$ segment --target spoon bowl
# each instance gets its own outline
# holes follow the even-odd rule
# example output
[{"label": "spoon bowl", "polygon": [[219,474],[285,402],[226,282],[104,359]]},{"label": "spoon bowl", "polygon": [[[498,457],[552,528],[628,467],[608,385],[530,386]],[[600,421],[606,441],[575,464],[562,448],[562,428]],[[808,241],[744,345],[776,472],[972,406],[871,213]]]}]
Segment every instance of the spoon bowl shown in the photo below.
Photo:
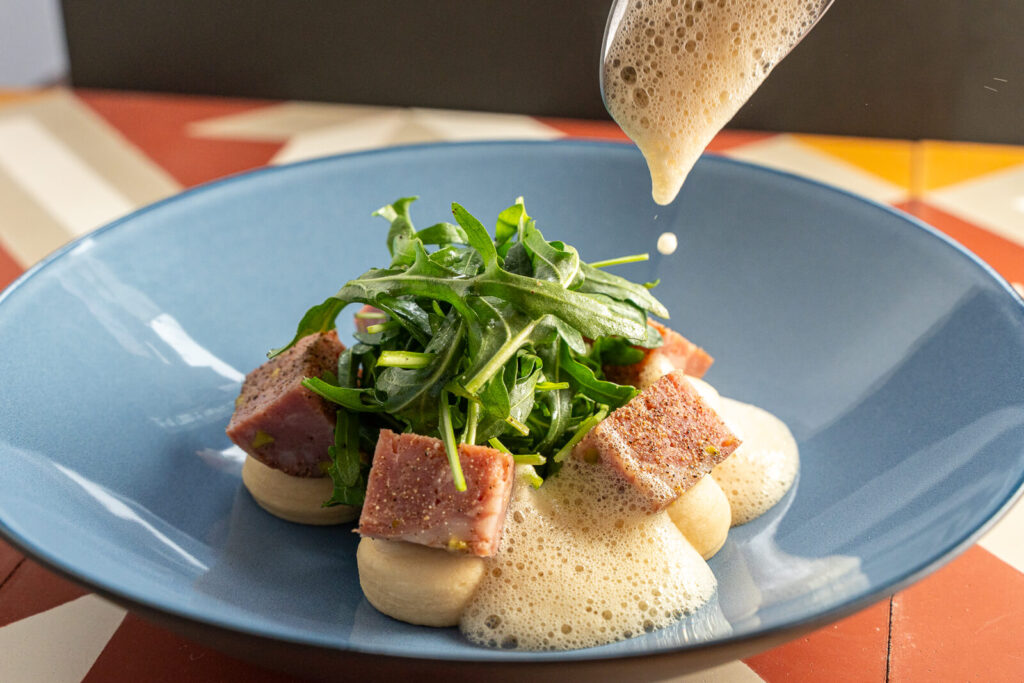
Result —
[{"label": "spoon bowl", "polygon": [[675,199],[684,180],[711,139],[732,118],[775,67],[811,29],[831,5],[831,0],[808,3],[792,0],[758,4],[750,0],[674,0],[669,1],[617,0],[610,11],[603,42],[600,81],[602,98],[610,114],[645,155],[651,172],[653,200],[666,205]]}]

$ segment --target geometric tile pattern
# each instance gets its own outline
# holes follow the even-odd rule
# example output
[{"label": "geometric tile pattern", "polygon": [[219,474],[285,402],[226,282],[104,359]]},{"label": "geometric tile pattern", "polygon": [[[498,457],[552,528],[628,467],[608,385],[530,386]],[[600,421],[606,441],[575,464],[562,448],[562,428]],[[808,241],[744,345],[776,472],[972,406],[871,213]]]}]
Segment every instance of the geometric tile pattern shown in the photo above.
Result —
[{"label": "geometric tile pattern", "polygon": [[903,178],[905,182],[898,184],[855,162],[859,158],[851,154],[848,158],[832,155],[795,135],[777,135],[765,140],[732,149],[728,153],[730,157],[813,178],[824,179],[830,184],[883,203],[895,203],[909,198],[910,156],[893,159],[893,172],[887,175]]},{"label": "geometric tile pattern", "polygon": [[897,207],[912,214],[932,226],[937,228],[963,245],[981,258],[1011,282],[1024,282],[1024,243],[1012,241],[1000,235],[985,229],[961,217],[938,208],[929,201],[918,200],[897,204]]},{"label": "geometric tile pattern", "polygon": [[746,663],[766,681],[788,681],[840,680],[845,674],[851,680],[874,681],[886,680],[890,603],[885,600],[847,619],[748,659]]},{"label": "geometric tile pattern", "polygon": [[1015,146],[939,141],[923,141],[918,144],[918,153],[921,157],[921,191],[930,192],[978,179],[1005,170],[1024,165],[1024,147]]},{"label": "geometric tile pattern", "polygon": [[300,132],[291,137],[273,159],[273,163],[290,163],[320,156],[365,150],[387,146],[431,142],[439,140],[454,141],[486,140],[498,137],[505,139],[546,140],[563,136],[560,132],[529,117],[503,114],[491,114],[483,117],[474,113],[411,108],[370,113],[360,112],[341,122]]},{"label": "geometric tile pattern", "polygon": [[121,134],[97,116],[77,98],[64,91],[56,91],[0,107],[0,242],[7,254],[24,266],[34,263],[72,238],[104,224],[138,207],[176,193],[182,187],[139,149],[125,143]]},{"label": "geometric tile pattern", "polygon": [[78,99],[105,121],[110,129],[119,132],[132,148],[143,151],[151,163],[165,171],[181,186],[187,187],[266,164],[280,146],[281,142],[273,141],[211,139],[190,134],[189,127],[196,121],[257,110],[269,104],[261,101],[202,97],[179,97],[103,91],[76,92]]},{"label": "geometric tile pattern", "polygon": [[958,560],[921,582],[896,595],[893,604],[890,670],[893,680],[910,681],[1022,681],[1024,674],[1024,575],[978,547],[974,547]]},{"label": "geometric tile pattern", "polygon": [[63,683],[79,682],[86,676],[117,630],[125,614],[125,610],[95,595],[86,595],[57,607],[33,615],[0,629],[0,680]]},{"label": "geometric tile pattern", "polygon": [[[623,132],[610,122],[419,109],[55,89],[35,92],[0,92],[0,288],[59,245],[123,213],[196,184],[260,166],[361,149],[441,140],[589,138],[624,141]],[[860,613],[767,652],[674,681],[939,680],[1024,680],[1024,506],[1018,506],[971,550],[931,577]],[[1010,281],[1024,282],[1024,147],[781,134],[726,130],[711,143],[708,150],[799,174],[893,205],[924,220],[964,244]],[[0,681],[283,681],[291,679],[235,659],[157,627],[55,576],[0,541]]]},{"label": "geometric tile pattern", "polygon": [[840,160],[908,191],[912,188],[914,180],[913,172],[914,168],[913,159],[916,143],[903,140],[885,140],[816,135],[794,135],[797,141],[831,157]]},{"label": "geometric tile pattern", "polygon": [[1024,163],[1015,165],[926,193],[923,198],[926,202],[1012,241],[1024,245]]}]

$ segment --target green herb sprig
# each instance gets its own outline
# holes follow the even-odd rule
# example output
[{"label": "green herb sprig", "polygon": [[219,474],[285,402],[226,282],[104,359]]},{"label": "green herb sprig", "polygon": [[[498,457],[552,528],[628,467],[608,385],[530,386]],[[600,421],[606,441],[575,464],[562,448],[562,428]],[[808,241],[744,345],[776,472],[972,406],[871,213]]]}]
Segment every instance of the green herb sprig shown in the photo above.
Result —
[{"label": "green herb sprig", "polygon": [[602,369],[605,364],[633,364],[642,357],[642,349],[661,345],[661,335],[647,322],[650,315],[668,318],[668,312],[649,291],[652,284],[635,284],[602,268],[645,259],[645,254],[586,264],[573,246],[545,239],[520,199],[499,214],[493,237],[480,221],[458,204],[451,205],[455,223],[443,222],[416,231],[408,211],[415,197],[402,198],[374,213],[388,221],[387,246],[392,260],[387,267],[371,269],[304,314],[291,343],[268,354],[278,355],[306,335],[333,330],[338,314],[351,303],[370,304],[384,313],[362,316],[373,321],[340,356],[336,377],[306,378],[304,386],[338,405],[337,426],[328,471],[334,482],[334,496],[324,504],[362,504],[369,467],[365,454],[372,454],[380,428],[435,436],[444,442],[457,490],[465,490],[457,444],[487,444],[513,454],[518,464],[533,466],[530,479],[535,485],[555,472],[568,452],[600,419],[636,396],[637,389],[606,380]]}]

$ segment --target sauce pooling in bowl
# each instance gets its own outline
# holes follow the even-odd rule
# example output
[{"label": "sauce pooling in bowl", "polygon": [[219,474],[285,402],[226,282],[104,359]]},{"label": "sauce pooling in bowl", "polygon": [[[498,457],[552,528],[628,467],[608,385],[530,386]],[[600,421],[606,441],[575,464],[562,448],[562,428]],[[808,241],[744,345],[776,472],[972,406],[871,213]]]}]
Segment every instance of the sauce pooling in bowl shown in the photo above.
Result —
[{"label": "sauce pooling in bowl", "polygon": [[[485,646],[529,650],[562,650],[601,645],[660,629],[699,609],[715,593],[717,582],[709,566],[664,511],[651,515],[630,508],[619,491],[623,483],[607,469],[570,458],[560,472],[537,490],[518,477],[499,553],[485,561],[484,575],[460,620],[459,627],[469,639]],[[749,442],[740,459],[733,463],[739,450],[718,466],[731,465],[712,474],[727,490],[728,506],[733,505],[733,525],[744,523],[766,512],[790,489],[799,466],[798,446],[784,423],[758,407],[722,397],[707,383],[691,380],[709,403]]]},{"label": "sauce pooling in bowl", "polygon": [[602,76],[606,107],[628,136],[634,140],[648,162],[652,178],[652,195],[657,204],[670,204],[706,146],[821,15],[830,3],[822,0],[634,0],[610,18]]},{"label": "sauce pooling in bowl", "polygon": [[715,591],[716,581],[709,566],[682,536],[665,513],[650,515],[624,506],[620,480],[607,469],[570,458],[557,476],[550,478],[536,491],[520,477],[510,506],[501,548],[496,556],[487,560],[485,574],[459,625],[468,638],[486,646],[532,650],[560,650],[590,647],[638,635],[669,625],[703,605]]}]

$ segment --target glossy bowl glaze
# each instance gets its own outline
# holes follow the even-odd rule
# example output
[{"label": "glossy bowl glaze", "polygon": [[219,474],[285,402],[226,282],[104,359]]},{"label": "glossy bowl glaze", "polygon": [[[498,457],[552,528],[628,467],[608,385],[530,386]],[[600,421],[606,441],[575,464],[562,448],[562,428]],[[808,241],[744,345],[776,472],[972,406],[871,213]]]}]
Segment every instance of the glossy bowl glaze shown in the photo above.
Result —
[{"label": "glossy bowl glaze", "polygon": [[[0,297],[0,532],[40,562],[173,628],[243,656],[305,675],[328,676],[339,671],[387,674],[408,670],[501,676],[576,674],[644,677],[696,668],[763,649],[881,598],[951,559],[1011,504],[1024,479],[1024,304],[991,269],[935,231],[897,212],[812,182],[716,157],[703,158],[672,207],[653,205],[643,160],[630,146],[579,142],[434,145],[343,156],[232,177],[147,208],[72,244],[22,277]],[[421,194],[412,214],[424,225],[448,217],[448,203],[458,200],[488,224],[520,194],[547,237],[576,244],[587,261],[650,250],[653,259],[617,271],[639,281],[662,279],[657,294],[673,313],[672,324],[718,358],[707,378],[725,395],[762,405],[788,422],[800,444],[803,465],[796,487],[765,517],[735,530],[711,564],[721,584],[716,601],[674,627],[604,647],[561,653],[498,651],[471,646],[453,629],[427,629],[393,621],[369,607],[358,586],[351,528],[303,528],[268,516],[240,486],[240,459],[223,432],[244,374],[263,360],[266,350],[289,339],[301,314],[348,279],[385,260],[386,225],[369,213],[398,197]],[[677,235],[678,250],[659,255],[656,242],[665,231]],[[353,330],[343,313],[342,338]]]}]

